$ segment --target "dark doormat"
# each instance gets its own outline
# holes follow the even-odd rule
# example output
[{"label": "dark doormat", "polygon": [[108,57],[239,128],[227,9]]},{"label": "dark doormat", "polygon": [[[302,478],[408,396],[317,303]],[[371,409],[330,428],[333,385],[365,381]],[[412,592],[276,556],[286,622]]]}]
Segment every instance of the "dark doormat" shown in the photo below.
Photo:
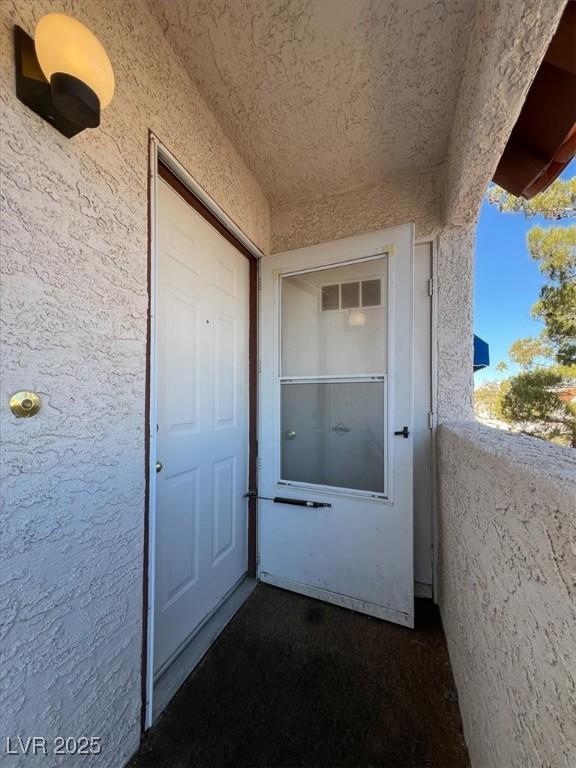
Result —
[{"label": "dark doormat", "polygon": [[417,601],[418,630],[411,630],[265,585],[260,584],[145,738],[130,766],[142,768],[219,767],[245,768],[302,766],[307,768],[355,766],[401,768],[467,768],[469,763],[444,635],[436,609],[430,601]]}]

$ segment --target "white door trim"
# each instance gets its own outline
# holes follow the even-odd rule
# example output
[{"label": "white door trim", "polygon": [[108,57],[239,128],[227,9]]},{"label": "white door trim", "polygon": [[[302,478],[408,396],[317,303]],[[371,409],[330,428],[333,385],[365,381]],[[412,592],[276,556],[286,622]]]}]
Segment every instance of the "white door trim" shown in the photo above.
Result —
[{"label": "white door trim", "polygon": [[438,258],[437,237],[429,237],[416,242],[429,242],[431,246],[431,257],[432,261],[431,270],[432,277],[431,316],[431,403],[433,416],[432,421],[431,451],[432,471],[432,498],[431,502],[432,516],[432,575],[433,579],[432,590],[432,598],[434,602],[438,603],[438,571],[439,533],[436,466],[437,460],[436,431],[438,420],[438,337]]},{"label": "white door trim", "polygon": [[436,466],[437,451],[436,444],[436,434],[438,405],[437,398],[437,379],[438,351],[437,347],[438,313],[437,245],[437,236],[428,236],[415,239],[415,247],[421,245],[429,245],[431,250],[431,275],[432,283],[430,328],[431,334],[430,380],[431,386],[431,461],[432,467],[431,478],[432,482],[431,493],[432,562],[432,594],[420,595],[424,597],[431,597],[436,604],[438,600],[438,565],[439,537]]},{"label": "white door trim", "polygon": [[149,215],[150,263],[149,310],[150,322],[149,329],[150,339],[149,362],[149,420],[147,425],[149,449],[148,482],[148,518],[147,587],[146,636],[146,668],[144,729],[150,728],[153,721],[153,699],[154,677],[153,663],[154,655],[155,564],[156,536],[156,475],[155,466],[157,458],[157,440],[156,429],[152,427],[157,423],[157,329],[156,325],[158,248],[157,243],[157,194],[158,144],[151,135],[149,150]]},{"label": "white door trim", "polygon": [[154,134],[150,132],[149,147],[149,202],[150,278],[149,293],[150,297],[149,402],[149,418],[147,426],[149,445],[147,515],[148,534],[146,584],[147,603],[146,616],[146,636],[144,729],[151,728],[153,721],[154,670],[153,666],[154,652],[155,565],[156,537],[156,478],[157,440],[156,428],[157,418],[157,382],[156,378],[157,362],[157,278],[158,252],[157,229],[157,198],[158,166],[159,160],[170,169],[182,182],[206,207],[246,248],[252,255],[259,259],[264,255],[179,162]]},{"label": "white door trim", "polygon": [[159,160],[170,169],[182,182],[205,206],[247,249],[255,258],[260,259],[264,254],[246,235],[236,223],[229,217],[209,194],[193,177],[152,132],[150,136],[151,148],[150,156],[153,148],[156,155],[156,169]]}]

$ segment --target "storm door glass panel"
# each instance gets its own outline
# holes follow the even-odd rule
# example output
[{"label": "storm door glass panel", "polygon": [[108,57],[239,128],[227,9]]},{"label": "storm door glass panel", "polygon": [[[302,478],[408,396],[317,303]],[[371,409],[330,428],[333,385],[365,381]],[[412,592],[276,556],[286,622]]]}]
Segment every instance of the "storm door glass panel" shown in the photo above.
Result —
[{"label": "storm door glass panel", "polygon": [[304,377],[379,374],[385,373],[387,368],[386,340],[387,336],[386,278],[387,256],[347,265],[307,272],[282,278],[281,377]]},{"label": "storm door glass panel", "polygon": [[282,480],[378,493],[383,494],[385,489],[384,478],[385,459],[384,444],[385,382],[324,382],[284,383],[281,389],[282,432],[281,471]]},{"label": "storm door glass panel", "polygon": [[281,280],[281,355],[280,359],[281,451],[281,481],[346,489],[385,495],[386,457],[384,437],[386,433],[387,319],[387,256],[382,256],[345,265],[285,276]]}]

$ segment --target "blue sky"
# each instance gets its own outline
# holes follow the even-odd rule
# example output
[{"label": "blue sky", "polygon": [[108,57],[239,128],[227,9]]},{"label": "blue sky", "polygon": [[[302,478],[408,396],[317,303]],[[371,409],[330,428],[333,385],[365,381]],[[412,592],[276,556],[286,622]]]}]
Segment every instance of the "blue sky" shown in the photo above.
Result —
[{"label": "blue sky", "polygon": [[[513,373],[518,369],[511,365],[508,372],[500,375],[494,368],[500,360],[508,361],[508,349],[516,339],[531,336],[537,336],[543,327],[541,322],[532,318],[530,309],[538,297],[540,288],[544,281],[537,263],[529,255],[526,242],[528,229],[537,224],[545,226],[574,224],[570,221],[554,222],[546,221],[541,217],[525,218],[522,214],[500,213],[496,207],[484,201],[479,222],[476,245],[476,263],[474,301],[474,332],[490,344],[490,367],[473,375],[476,386],[488,380],[497,380]],[[562,174],[562,179],[576,176],[576,160],[573,160]]]}]

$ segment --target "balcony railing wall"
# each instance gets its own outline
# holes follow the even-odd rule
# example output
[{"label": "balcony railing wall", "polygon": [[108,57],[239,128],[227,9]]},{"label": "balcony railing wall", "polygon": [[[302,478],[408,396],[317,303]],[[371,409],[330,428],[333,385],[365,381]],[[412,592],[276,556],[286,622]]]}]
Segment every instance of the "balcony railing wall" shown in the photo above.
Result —
[{"label": "balcony railing wall", "polygon": [[576,451],[466,422],[445,424],[438,431],[438,476],[440,532],[439,585],[440,604],[464,725],[464,730],[473,766],[554,767],[576,765]]}]

